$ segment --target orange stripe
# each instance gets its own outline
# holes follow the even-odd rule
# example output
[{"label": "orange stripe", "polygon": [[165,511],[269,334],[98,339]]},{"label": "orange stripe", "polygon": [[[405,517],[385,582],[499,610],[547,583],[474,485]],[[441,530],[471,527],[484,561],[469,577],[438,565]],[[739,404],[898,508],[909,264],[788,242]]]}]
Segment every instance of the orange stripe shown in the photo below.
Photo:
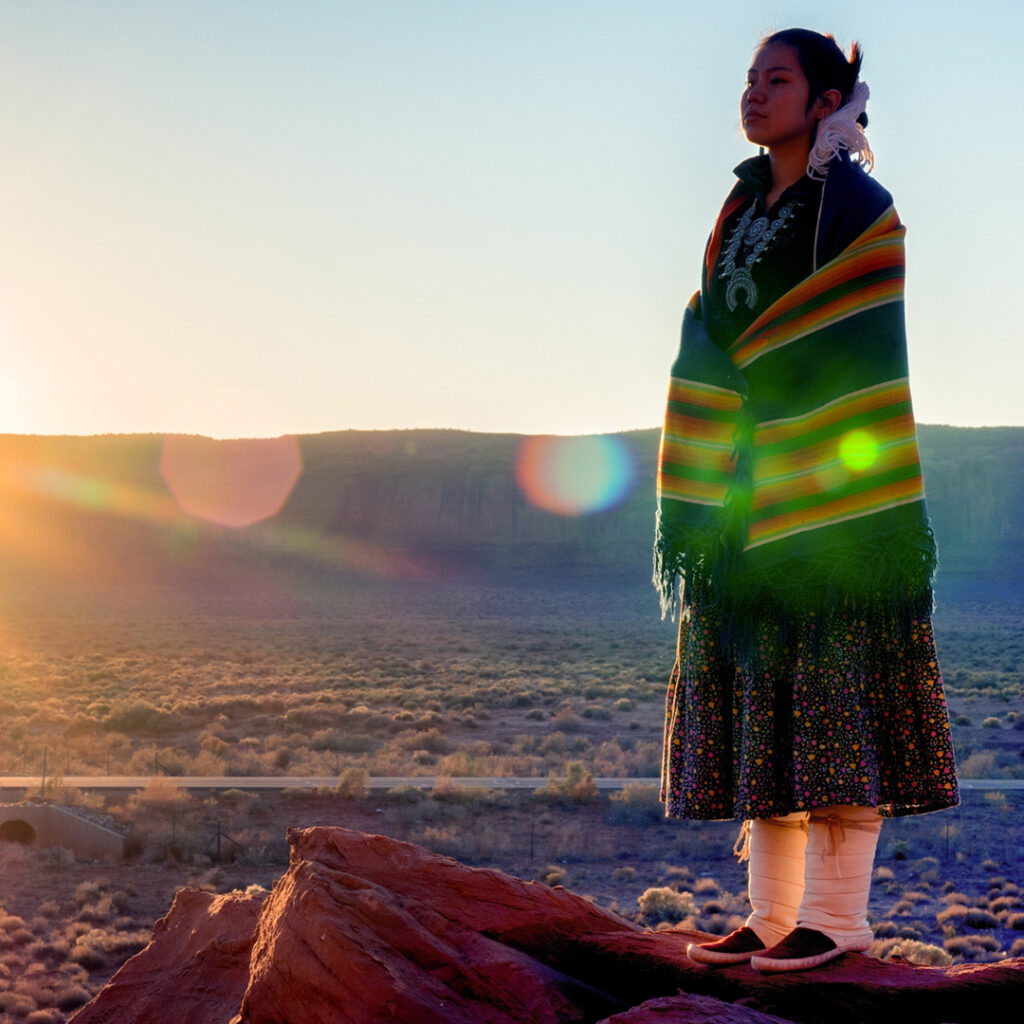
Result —
[{"label": "orange stripe", "polygon": [[718,422],[676,413],[667,413],[665,422],[664,435],[712,443],[723,444],[732,442],[734,426],[731,422]]},{"label": "orange stripe", "polygon": [[[755,458],[754,479],[758,482],[795,473],[828,463],[839,455],[839,447],[844,434],[809,443],[804,446],[773,455],[758,454]],[[881,446],[904,438],[911,442],[915,441],[913,414],[908,412],[874,424],[864,430]]]},{"label": "orange stripe", "polygon": [[730,350],[730,354],[738,367],[745,368],[758,357],[832,324],[855,312],[865,311],[902,298],[904,283],[901,278],[879,282],[838,298],[775,327],[768,327],[741,346],[737,343]]},{"label": "orange stripe", "polygon": [[707,385],[703,385],[683,378],[670,378],[669,401],[689,404],[720,411],[736,411],[742,406],[742,400],[736,392]]},{"label": "orange stripe", "polygon": [[[870,511],[877,511],[924,498],[923,481],[919,475],[906,481],[901,481],[879,489],[835,500],[812,509],[784,514],[751,524],[748,535],[747,549],[763,543],[825,525],[829,522],[839,522],[865,514]],[[814,518],[808,518],[809,511],[814,513]]]},{"label": "orange stripe", "polygon": [[668,466],[688,466],[715,472],[731,473],[733,460],[732,445],[720,448],[698,446],[688,443],[686,439],[679,441],[667,438],[663,447],[663,465]]},{"label": "orange stripe", "polygon": [[754,440],[756,446],[766,446],[786,441],[803,434],[810,433],[861,414],[910,401],[909,383],[905,377],[842,398],[829,403],[802,416],[764,423],[755,428]]},{"label": "orange stripe", "polygon": [[809,472],[801,476],[789,476],[779,482],[770,484],[762,483],[758,484],[752,508],[758,509],[772,506],[778,502],[809,496],[818,493],[825,493],[834,488],[843,486],[852,479],[858,476],[868,479],[871,474],[917,464],[918,458],[917,446],[912,438],[884,451],[870,470],[860,473],[848,467],[838,458],[825,465],[819,464],[817,472]]},{"label": "orange stripe", "polygon": [[698,481],[685,481],[685,486],[681,486],[674,481],[679,479],[668,476],[662,476],[659,481],[659,496],[663,497],[709,505],[723,505],[727,491],[727,485]]}]

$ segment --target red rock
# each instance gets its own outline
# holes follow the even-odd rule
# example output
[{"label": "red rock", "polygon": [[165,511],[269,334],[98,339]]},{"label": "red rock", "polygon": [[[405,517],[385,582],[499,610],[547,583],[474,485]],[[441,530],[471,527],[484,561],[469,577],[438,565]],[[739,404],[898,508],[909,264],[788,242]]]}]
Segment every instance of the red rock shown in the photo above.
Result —
[{"label": "red rock", "polygon": [[523,953],[484,936],[447,916],[443,900],[433,904],[409,898],[400,900],[377,885],[314,861],[297,861],[274,890],[260,922],[253,953],[252,974],[239,1020],[243,1024],[307,1024],[396,1021],[420,1024],[512,1024],[523,1021],[550,1024],[586,1021],[583,1010],[561,991],[557,973]]},{"label": "red rock", "polygon": [[113,979],[93,1000],[70,1019],[76,1024],[159,1024],[164,1021],[179,1024],[228,1024],[236,1014],[248,981],[250,959],[257,921],[266,894],[213,895],[194,889],[179,890],[167,915],[156,923],[150,944],[122,966]]},{"label": "red rock", "polygon": [[762,976],[745,966],[713,970],[690,962],[684,948],[701,933],[644,930],[568,891],[521,880],[493,870],[476,869],[394,840],[333,827],[291,832],[292,864],[267,898],[180,892],[168,916],[157,924],[151,945],[123,967],[96,999],[73,1018],[75,1024],[243,1024],[536,1024],[582,1022],[629,1024],[680,1021],[763,1024],[781,1020],[835,1024],[906,1019],[915,1023],[1000,1019],[1024,998],[1024,960],[943,969],[884,963],[851,953],[814,972]]},{"label": "red rock", "polygon": [[698,1024],[790,1024],[785,1019],[757,1011],[745,1006],[734,1005],[712,997],[681,993],[676,996],[651,1000],[599,1022],[599,1024]]}]

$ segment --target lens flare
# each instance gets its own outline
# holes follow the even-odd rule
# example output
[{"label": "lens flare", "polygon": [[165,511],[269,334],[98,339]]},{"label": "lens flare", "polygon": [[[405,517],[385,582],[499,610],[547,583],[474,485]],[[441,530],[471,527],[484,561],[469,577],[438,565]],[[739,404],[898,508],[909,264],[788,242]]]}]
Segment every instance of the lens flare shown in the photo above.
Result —
[{"label": "lens flare", "polygon": [[839,452],[841,460],[846,467],[855,471],[863,471],[870,468],[876,461],[879,455],[879,445],[876,439],[866,431],[860,430],[854,430],[845,434],[841,439],[839,445]]},{"label": "lens flare", "polygon": [[217,440],[192,435],[167,435],[163,441],[160,463],[161,475],[182,511],[229,527],[243,527],[276,515],[287,499],[298,477],[302,467],[297,441],[293,436],[265,439]]},{"label": "lens flare", "polygon": [[540,436],[526,438],[519,447],[516,463],[516,479],[526,498],[536,507],[564,516],[592,513],[605,509],[621,501],[628,493],[634,480],[634,465],[631,451],[620,438],[611,435],[562,437]]}]

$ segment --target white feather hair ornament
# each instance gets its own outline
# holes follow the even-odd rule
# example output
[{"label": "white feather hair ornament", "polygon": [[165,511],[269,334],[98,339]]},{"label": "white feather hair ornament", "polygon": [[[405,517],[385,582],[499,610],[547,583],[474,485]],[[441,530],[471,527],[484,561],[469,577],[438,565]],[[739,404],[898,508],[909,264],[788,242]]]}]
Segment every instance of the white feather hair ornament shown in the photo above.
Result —
[{"label": "white feather hair ornament", "polygon": [[865,110],[870,91],[867,84],[858,79],[851,91],[849,99],[843,106],[821,120],[818,124],[815,140],[808,157],[807,173],[809,177],[821,179],[825,178],[829,163],[845,149],[870,170],[874,167],[874,157],[863,128],[856,120]]}]

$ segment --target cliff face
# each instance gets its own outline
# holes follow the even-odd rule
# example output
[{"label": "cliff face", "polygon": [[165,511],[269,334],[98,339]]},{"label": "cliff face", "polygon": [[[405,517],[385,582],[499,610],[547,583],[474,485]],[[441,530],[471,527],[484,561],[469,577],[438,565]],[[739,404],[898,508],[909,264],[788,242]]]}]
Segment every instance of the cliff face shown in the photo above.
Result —
[{"label": "cliff face", "polygon": [[[162,439],[156,436],[68,438],[0,437],[0,491],[9,533],[23,542],[0,547],[0,567],[35,576],[47,572],[118,578],[142,568],[168,579],[234,567],[322,573],[500,572],[645,580],[649,575],[658,431],[633,431],[594,442],[614,449],[612,474],[623,484],[622,495],[599,510],[560,515],[527,498],[521,470],[524,436],[420,430],[385,432],[348,431],[297,438],[300,473],[277,515],[238,530],[215,525],[181,512],[161,474]],[[919,432],[928,494],[944,574],[1019,581],[1024,571],[1024,428],[925,427]],[[564,481],[587,475],[580,456],[570,452],[554,473]],[[259,442],[250,443],[248,456],[259,459]],[[259,479],[258,468],[240,479]]]},{"label": "cliff face", "polygon": [[746,966],[715,970],[688,961],[684,949],[699,933],[644,930],[561,888],[550,889],[490,870],[474,869],[398,841],[332,827],[291,831],[292,865],[267,897],[180,891],[168,916],[156,925],[151,945],[124,965],[95,1000],[72,1017],[74,1024],[270,1024],[378,1024],[386,1020],[414,1024],[646,1024],[656,1021],[846,1024],[867,1020],[912,1020],[916,1023],[993,1020],[1024,996],[1024,960],[945,969],[886,964],[849,953],[818,971],[762,977]]}]

